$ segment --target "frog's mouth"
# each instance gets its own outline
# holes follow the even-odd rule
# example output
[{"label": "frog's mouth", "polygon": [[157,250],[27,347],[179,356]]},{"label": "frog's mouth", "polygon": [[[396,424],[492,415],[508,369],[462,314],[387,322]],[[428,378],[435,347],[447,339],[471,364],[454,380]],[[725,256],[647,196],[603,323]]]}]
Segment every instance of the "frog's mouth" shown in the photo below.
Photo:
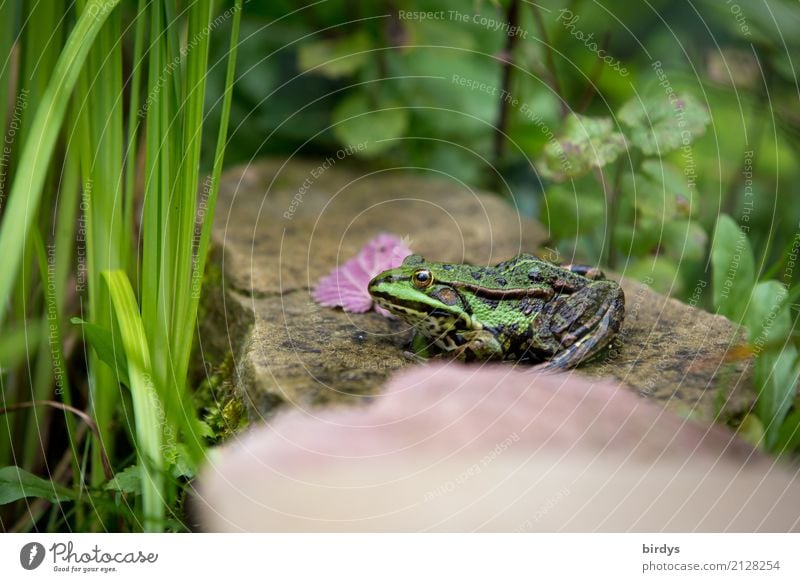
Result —
[{"label": "frog's mouth", "polygon": [[[410,299],[402,299],[392,295],[391,293],[371,289],[370,293],[377,304],[383,308],[398,316],[420,320],[424,319],[433,313],[436,309],[427,303]],[[452,314],[448,314],[452,319],[456,316]]]},{"label": "frog's mouth", "polygon": [[[434,305],[428,301],[409,298],[400,298],[390,293],[375,289],[370,289],[370,293],[377,304],[394,315],[415,325],[426,322],[430,328],[430,324],[436,321],[436,327],[443,329],[469,329],[471,325],[470,315],[461,310],[450,310],[439,303]],[[429,299],[421,293],[423,299]]]}]

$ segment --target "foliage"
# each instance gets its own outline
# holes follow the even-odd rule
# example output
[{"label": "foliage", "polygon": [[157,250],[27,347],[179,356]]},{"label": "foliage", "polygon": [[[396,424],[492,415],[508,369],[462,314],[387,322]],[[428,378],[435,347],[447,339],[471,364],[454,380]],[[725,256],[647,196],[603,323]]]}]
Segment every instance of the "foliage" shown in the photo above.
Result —
[{"label": "foliage", "polygon": [[[747,328],[749,345],[755,355],[754,378],[758,396],[754,414],[742,424],[750,425],[748,432],[756,435],[756,443],[773,452],[800,452],[800,441],[796,434],[800,429],[797,412],[800,408],[800,397],[798,393],[798,379],[800,375],[800,354],[791,339],[796,323],[791,311],[789,297],[800,295],[800,285],[790,293],[783,284],[775,280],[757,281],[752,250],[746,235],[730,217],[723,215],[718,220],[715,231],[711,257],[714,274],[714,305],[719,311]],[[796,411],[788,418],[792,406]]]},{"label": "foliage", "polygon": [[[0,483],[1,524],[13,516],[16,530],[34,529],[49,505],[35,502],[29,509],[10,503],[27,496],[53,503],[49,519],[58,528],[88,531],[116,527],[162,531],[167,528],[183,529],[178,512],[182,485],[202,460],[209,431],[196,416],[186,380],[214,208],[226,142],[242,0],[235,0],[219,15],[212,14],[212,2],[189,2],[178,18],[172,2],[79,1],[74,7],[59,1],[22,6],[21,52],[27,56],[18,78],[4,77],[18,104],[8,128],[14,131],[9,199],[0,228],[0,240],[9,257],[0,268],[0,317],[6,341],[23,339],[27,359],[14,347],[2,358],[3,367],[28,367],[32,374],[0,373],[5,403],[0,450]],[[229,22],[226,77],[217,96],[221,102],[210,178],[199,166],[206,124],[204,117],[210,37],[220,20]],[[39,437],[54,430],[66,436],[63,451]],[[32,473],[50,465],[53,453],[62,459],[46,480]],[[65,412],[63,419],[35,412],[45,404]],[[123,46],[134,65],[125,77]],[[68,353],[66,346],[82,344],[87,353]],[[123,35],[121,23],[131,15],[132,24]],[[81,361],[87,367],[82,378],[74,372]],[[33,256],[37,271],[26,267]],[[142,206],[141,220],[133,215]],[[21,468],[9,464],[19,458]]]}]

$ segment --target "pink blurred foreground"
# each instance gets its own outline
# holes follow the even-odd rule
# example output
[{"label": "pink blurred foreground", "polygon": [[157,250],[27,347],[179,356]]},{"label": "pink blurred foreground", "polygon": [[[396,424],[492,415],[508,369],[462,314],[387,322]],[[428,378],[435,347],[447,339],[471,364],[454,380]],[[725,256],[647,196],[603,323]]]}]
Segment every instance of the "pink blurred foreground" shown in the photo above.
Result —
[{"label": "pink blurred foreground", "polygon": [[209,531],[632,531],[797,531],[800,527],[800,483],[796,469],[762,455],[721,427],[706,427],[681,418],[613,383],[586,379],[575,374],[545,375],[501,365],[476,367],[451,364],[416,366],[395,376],[383,393],[368,404],[348,408],[285,412],[216,451],[200,478],[195,503],[202,529]]}]

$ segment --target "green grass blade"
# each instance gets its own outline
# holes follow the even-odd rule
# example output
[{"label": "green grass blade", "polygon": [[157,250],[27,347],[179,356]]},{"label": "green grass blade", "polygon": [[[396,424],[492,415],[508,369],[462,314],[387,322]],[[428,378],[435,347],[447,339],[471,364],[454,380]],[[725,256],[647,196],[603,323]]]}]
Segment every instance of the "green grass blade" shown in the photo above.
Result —
[{"label": "green grass blade", "polygon": [[[0,134],[5,134],[7,115],[7,106],[9,94],[12,87],[12,61],[11,56],[15,38],[15,16],[16,2],[9,0],[0,0]],[[7,159],[0,162],[0,172],[2,172],[0,182],[0,195],[5,195],[5,182],[7,169],[6,165]]]},{"label": "green grass blade", "polygon": [[104,271],[103,276],[108,286],[126,357],[135,418],[137,453],[142,471],[142,488],[145,531],[160,531],[163,527],[165,514],[164,501],[164,471],[162,451],[163,410],[154,386],[148,346],[144,328],[132,287],[125,271]]},{"label": "green grass blade", "polygon": [[72,90],[92,44],[111,10],[115,8],[120,0],[94,0],[89,3],[89,8],[82,13],[68,39],[30,125],[29,137],[24,144],[0,231],[0,245],[6,258],[0,263],[0,327],[4,322],[11,294],[23,255],[23,250],[31,224],[37,213],[44,183]]},{"label": "green grass blade", "polygon": [[0,369],[8,369],[16,367],[26,359],[29,351],[29,346],[37,344],[43,335],[44,329],[44,320],[29,321],[26,325],[10,329],[5,329],[0,337]]},{"label": "green grass blade", "polygon": [[235,75],[242,6],[242,0],[236,0],[233,9],[233,15],[223,103],[217,140],[210,186],[208,190],[207,208],[201,230],[200,239],[195,254],[194,267],[191,274],[189,316],[185,322],[178,344],[185,347],[185,351],[180,369],[185,371],[188,367],[188,361],[192,344],[191,340],[196,320],[200,296],[201,283],[205,268],[220,180],[225,153],[232,100],[232,92]]},{"label": "green grass blade", "polygon": [[[128,136],[125,155],[125,184],[123,214],[123,227],[127,230],[132,228],[134,223],[133,215],[134,207],[137,164],[138,158],[137,154],[140,119],[140,97],[142,76],[145,33],[148,22],[146,6],[146,0],[139,0],[137,8],[132,61],[133,66],[130,84],[130,99],[128,115]],[[138,280],[139,275],[131,264],[128,272]],[[122,251],[126,255],[130,253],[130,245],[126,244]]]}]

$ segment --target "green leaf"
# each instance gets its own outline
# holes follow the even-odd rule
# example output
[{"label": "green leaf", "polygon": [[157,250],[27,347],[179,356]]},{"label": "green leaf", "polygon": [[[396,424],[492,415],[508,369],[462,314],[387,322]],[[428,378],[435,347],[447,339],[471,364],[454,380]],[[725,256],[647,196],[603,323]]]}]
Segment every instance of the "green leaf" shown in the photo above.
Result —
[{"label": "green leaf", "polygon": [[742,439],[754,447],[758,448],[762,446],[764,441],[764,426],[760,419],[755,414],[748,414],[742,421],[736,432]]},{"label": "green leaf", "polygon": [[322,40],[301,45],[298,51],[298,68],[304,72],[312,71],[331,78],[345,77],[355,73],[367,62],[372,45],[370,37],[363,31],[336,39]]},{"label": "green leaf", "polygon": [[720,215],[717,221],[711,249],[711,259],[713,274],[713,302],[719,312],[734,321],[742,322],[745,309],[749,301],[755,282],[755,267],[752,250],[746,235],[728,215]]},{"label": "green leaf", "polygon": [[179,443],[176,447],[175,454],[175,458],[171,468],[171,474],[175,479],[184,478],[193,479],[197,473],[198,466],[190,457],[185,446]]},{"label": "green leaf", "polygon": [[632,258],[644,258],[650,255],[658,247],[661,230],[661,224],[649,219],[637,220],[635,227],[628,224],[618,224],[614,234],[614,246],[623,254]]},{"label": "green leaf", "polygon": [[124,271],[102,271],[113,304],[128,365],[137,441],[137,455],[143,468],[142,489],[146,531],[152,531],[161,527],[165,514],[163,502],[164,479],[163,470],[164,463],[163,452],[164,410],[153,385],[151,362],[144,327],[130,282]]},{"label": "green leaf", "polygon": [[675,165],[660,159],[648,159],[643,162],[641,167],[643,174],[647,176],[652,184],[660,193],[660,197],[670,208],[670,215],[679,214],[690,217],[696,210],[692,204],[692,192],[683,173]]},{"label": "green leaf", "polygon": [[541,219],[549,229],[551,237],[561,240],[574,240],[582,234],[591,232],[602,224],[605,217],[605,201],[602,193],[597,189],[592,190],[573,189],[562,186],[553,186],[548,188],[544,196],[544,204],[540,211]]},{"label": "green leaf", "polygon": [[30,125],[28,137],[22,149],[0,229],[0,246],[3,250],[4,260],[0,262],[0,325],[3,321],[10,301],[10,296],[23,255],[23,248],[28,240],[27,233],[37,213],[50,160],[54,151],[71,93],[95,38],[108,16],[120,0],[89,0],[86,5],[68,39]]},{"label": "green leaf", "polygon": [[770,280],[755,284],[744,321],[749,331],[749,343],[757,348],[761,348],[775,342],[784,342],[791,332],[792,326],[792,317],[789,305],[784,301],[788,293],[786,287],[776,280]]},{"label": "green leaf", "polygon": [[572,113],[568,115],[558,137],[548,142],[539,161],[538,168],[543,177],[559,182],[583,176],[594,168],[601,168],[614,161],[626,147],[626,141],[622,134],[614,131],[614,126],[611,118],[588,117]]},{"label": "green leaf", "polygon": [[681,147],[689,144],[705,132],[706,127],[710,121],[710,116],[706,108],[690,94],[673,94],[669,97],[662,95],[640,98],[636,97],[627,102],[619,111],[618,117],[629,129],[629,135],[631,143],[642,150],[646,155],[657,155],[662,156]]},{"label": "green leaf", "polygon": [[128,467],[121,471],[116,473],[113,478],[103,485],[103,489],[113,491],[138,495],[142,494],[142,478],[140,466],[135,464]]},{"label": "green leaf", "polygon": [[681,262],[686,261],[700,261],[705,257],[705,253],[708,242],[708,235],[700,224],[695,221],[678,219],[665,222],[662,241],[665,253]]},{"label": "green leaf", "polygon": [[773,446],[773,450],[779,454],[792,453],[800,449],[800,401],[796,401],[793,412],[787,416],[785,420],[779,429],[776,441]]},{"label": "green leaf", "polygon": [[394,104],[385,104],[380,108],[373,109],[365,95],[361,93],[356,93],[342,100],[333,111],[333,132],[346,149],[341,151],[346,155],[356,154],[366,157],[373,156],[384,151],[394,145],[393,139],[403,135],[408,125],[408,110]]},{"label": "green leaf", "polygon": [[90,345],[95,351],[98,357],[113,370],[117,372],[119,382],[124,384],[130,386],[127,361],[119,337],[113,337],[111,331],[103,327],[86,321],[78,317],[74,317],[69,320],[72,324],[80,325],[83,333]]},{"label": "green leaf", "polygon": [[16,466],[8,466],[0,468],[0,505],[8,504],[23,498],[30,497],[43,498],[53,503],[57,503],[76,498],[75,493],[69,489],[61,485],[34,475]]},{"label": "green leaf", "polygon": [[621,186],[622,195],[629,199],[638,211],[638,216],[648,219],[661,224],[674,218],[677,212],[677,208],[673,197],[659,184],[645,174],[634,174],[627,172],[623,176]]},{"label": "green leaf", "polygon": [[650,257],[644,258],[634,263],[630,268],[626,270],[626,275],[630,277],[638,280],[648,285],[655,290],[663,294],[675,296],[681,294],[683,289],[683,281],[678,275],[678,265],[673,260],[666,257],[660,256],[654,259]]},{"label": "green leaf", "polygon": [[765,429],[766,449],[773,450],[779,442],[779,436],[784,420],[797,393],[798,376],[800,372],[800,365],[798,365],[798,349],[792,344],[788,344],[776,355],[772,352],[764,352],[756,359],[755,368],[755,380],[758,387],[758,397],[756,405],[756,412]]}]

